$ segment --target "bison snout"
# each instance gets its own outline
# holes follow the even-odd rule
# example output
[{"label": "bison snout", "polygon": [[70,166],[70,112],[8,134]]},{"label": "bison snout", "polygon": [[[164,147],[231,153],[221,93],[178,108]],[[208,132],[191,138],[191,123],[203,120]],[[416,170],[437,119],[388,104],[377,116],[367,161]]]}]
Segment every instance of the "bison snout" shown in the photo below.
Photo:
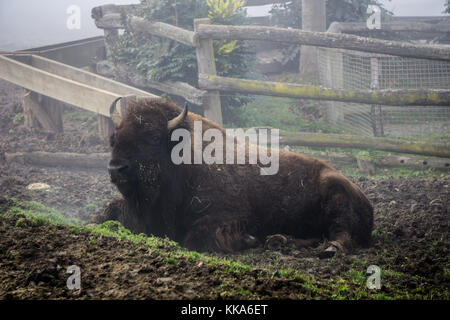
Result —
[{"label": "bison snout", "polygon": [[119,181],[123,179],[127,170],[130,167],[127,165],[109,165],[108,167],[108,171],[110,175],[111,179],[111,180],[113,183]]}]

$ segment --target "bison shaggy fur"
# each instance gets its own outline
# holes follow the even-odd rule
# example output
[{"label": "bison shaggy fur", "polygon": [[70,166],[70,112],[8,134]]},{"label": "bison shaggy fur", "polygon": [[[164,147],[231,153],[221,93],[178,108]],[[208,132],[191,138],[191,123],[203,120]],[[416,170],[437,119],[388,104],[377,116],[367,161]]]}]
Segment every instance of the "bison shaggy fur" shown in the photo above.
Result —
[{"label": "bison shaggy fur", "polygon": [[[268,235],[283,234],[295,239],[327,238],[334,251],[347,251],[355,246],[366,246],[370,244],[373,221],[373,208],[360,188],[322,160],[280,150],[279,157],[279,172],[274,175],[261,175],[259,165],[202,164],[198,165],[183,164],[175,165],[171,159],[171,150],[177,142],[170,141],[172,130],[168,130],[168,121],[180,115],[182,109],[173,103],[156,99],[135,103],[128,107],[123,119],[111,137],[112,157],[109,165],[111,178],[123,197],[112,201],[95,221],[117,220],[134,232],[169,237],[187,248],[202,251],[214,251],[231,252],[245,249],[265,240]],[[202,121],[203,129],[216,128],[225,135],[223,128],[199,115],[189,113],[178,126],[193,132],[194,121]]]}]

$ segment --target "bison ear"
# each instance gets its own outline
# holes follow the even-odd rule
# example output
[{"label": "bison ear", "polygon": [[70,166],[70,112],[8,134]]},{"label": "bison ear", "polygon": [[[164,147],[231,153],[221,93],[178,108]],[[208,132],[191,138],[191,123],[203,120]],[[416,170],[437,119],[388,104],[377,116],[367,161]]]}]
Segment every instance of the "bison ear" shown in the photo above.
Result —
[{"label": "bison ear", "polygon": [[186,118],[188,113],[188,105],[189,104],[185,103],[184,109],[178,116],[173,119],[168,121],[168,123],[167,127],[169,131],[176,129]]}]

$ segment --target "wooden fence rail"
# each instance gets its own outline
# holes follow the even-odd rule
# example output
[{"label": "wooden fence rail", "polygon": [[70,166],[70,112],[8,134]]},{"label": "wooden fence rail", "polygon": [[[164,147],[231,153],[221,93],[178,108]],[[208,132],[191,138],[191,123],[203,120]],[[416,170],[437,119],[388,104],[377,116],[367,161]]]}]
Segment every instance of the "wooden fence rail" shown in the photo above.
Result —
[{"label": "wooden fence rail", "polygon": [[[205,54],[210,45],[205,45],[213,39],[246,40],[262,40],[293,43],[333,48],[350,49],[365,52],[396,55],[406,57],[423,58],[450,61],[450,46],[436,45],[414,44],[405,42],[389,41],[328,32],[310,32],[292,29],[256,26],[236,26],[210,25],[207,19],[196,19],[194,32],[182,29],[165,23],[148,21],[138,17],[128,16],[128,24],[134,30],[164,37],[192,46],[196,46],[199,71],[199,87],[208,91],[203,100],[205,113],[208,118],[221,124],[220,102],[217,91],[228,91],[296,98],[303,98],[362,103],[381,105],[406,106],[420,105],[433,106],[446,106],[450,104],[450,90],[387,90],[379,91],[369,90],[363,91],[335,90],[328,88],[310,87],[286,83],[258,81],[220,77],[216,75],[213,52]],[[93,13],[98,27],[107,30],[126,27],[121,15],[116,7],[109,5],[105,7],[94,8]]]},{"label": "wooden fence rail", "polygon": [[280,144],[303,146],[334,147],[341,148],[366,149],[378,150],[383,151],[401,153],[433,156],[446,158],[450,158],[450,145],[446,144],[436,145],[428,143],[407,142],[402,140],[370,137],[362,137],[354,135],[324,134],[300,132],[286,132],[280,132]]},{"label": "wooden fence rail", "polygon": [[[196,46],[196,38],[204,39],[249,40],[261,40],[275,42],[281,42],[312,46],[343,49],[415,58],[450,61],[450,45],[445,45],[418,44],[396,41],[389,41],[352,35],[327,32],[314,32],[274,27],[256,26],[238,26],[220,25],[200,24],[195,32],[182,29],[165,23],[148,21],[138,17],[130,16],[128,20],[134,29],[139,31],[170,38],[188,45]],[[105,15],[98,13],[94,15],[97,27],[104,29],[118,28],[122,29],[126,27],[119,13],[109,13]],[[96,10],[101,13],[106,10]]]},{"label": "wooden fence rail", "polygon": [[[139,17],[128,17],[128,25],[133,31],[149,33],[159,36],[171,39],[190,46],[195,46],[194,37],[194,32],[183,29],[166,23],[149,21]],[[97,20],[96,21],[96,27],[103,29],[123,29],[126,27],[123,23],[120,14],[109,14]]]},{"label": "wooden fence rail", "polygon": [[285,83],[265,81],[240,79],[203,74],[199,74],[199,88],[209,90],[215,90],[256,94],[283,97],[287,97],[305,99],[339,101],[357,103],[398,106],[448,106],[450,103],[450,90],[436,89],[421,90],[419,89],[375,90],[344,90],[302,85],[290,83]]},{"label": "wooden fence rail", "polygon": [[[380,32],[404,32],[427,33],[436,33],[443,34],[450,33],[450,24],[434,24],[419,22],[404,22],[400,23],[382,23],[382,29],[375,29],[370,31],[375,33]],[[356,22],[333,22],[328,29],[327,32],[336,33],[353,33],[366,32],[368,31],[366,23]]]},{"label": "wooden fence rail", "polygon": [[384,54],[414,58],[438,60],[450,61],[450,46],[441,45],[417,44],[395,41],[388,41],[357,36],[353,35],[322,32],[315,32],[273,27],[255,26],[202,25],[200,25],[195,35],[200,38],[238,40],[259,40],[290,43],[303,45],[343,49]]}]

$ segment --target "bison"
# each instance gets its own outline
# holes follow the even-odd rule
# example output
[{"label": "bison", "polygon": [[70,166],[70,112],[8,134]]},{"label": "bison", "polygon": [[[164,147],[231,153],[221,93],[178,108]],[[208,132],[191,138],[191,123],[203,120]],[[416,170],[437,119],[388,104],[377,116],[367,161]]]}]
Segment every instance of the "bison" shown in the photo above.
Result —
[{"label": "bison", "polygon": [[194,121],[202,121],[203,131],[214,127],[225,135],[224,129],[215,123],[181,108],[175,104],[161,99],[150,99],[131,104],[111,137],[112,156],[108,168],[112,183],[116,185],[123,197],[110,202],[96,221],[117,220],[134,232],[169,238],[190,249],[201,251],[213,251],[232,252],[246,249],[264,241],[267,236],[276,234],[287,235],[301,243],[301,239],[326,238],[330,242],[325,252],[346,252],[355,246],[366,246],[370,244],[373,224],[373,208],[359,187],[323,161],[295,153],[279,150],[279,172],[274,175],[261,175],[259,164],[228,165],[224,164],[173,164],[171,157],[171,150],[177,142],[172,141],[171,134],[177,128],[184,128],[193,134]]}]

